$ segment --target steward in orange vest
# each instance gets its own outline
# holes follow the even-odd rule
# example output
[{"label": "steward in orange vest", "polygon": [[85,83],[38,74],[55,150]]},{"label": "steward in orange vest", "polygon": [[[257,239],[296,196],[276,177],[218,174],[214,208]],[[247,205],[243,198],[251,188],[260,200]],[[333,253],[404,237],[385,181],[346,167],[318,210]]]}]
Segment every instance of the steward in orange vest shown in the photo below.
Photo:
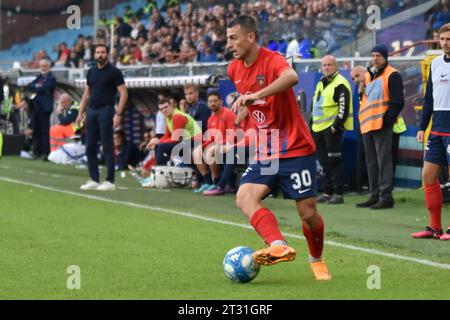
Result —
[{"label": "steward in orange vest", "polygon": [[396,123],[404,104],[403,83],[399,72],[389,64],[387,64],[378,71],[371,70],[369,67],[365,80],[366,91],[362,98],[359,114],[360,128],[362,134],[372,131],[381,129],[384,125],[393,125]]},{"label": "steward in orange vest", "polygon": [[357,207],[376,209],[394,208],[394,200],[392,196],[393,184],[393,171],[392,146],[393,128],[404,106],[404,91],[403,82],[400,73],[388,63],[388,50],[386,46],[382,45],[378,45],[372,49],[372,66],[369,67],[365,78],[366,90],[363,96],[359,112],[360,127],[363,139],[370,190],[370,198],[365,202],[357,204]]}]

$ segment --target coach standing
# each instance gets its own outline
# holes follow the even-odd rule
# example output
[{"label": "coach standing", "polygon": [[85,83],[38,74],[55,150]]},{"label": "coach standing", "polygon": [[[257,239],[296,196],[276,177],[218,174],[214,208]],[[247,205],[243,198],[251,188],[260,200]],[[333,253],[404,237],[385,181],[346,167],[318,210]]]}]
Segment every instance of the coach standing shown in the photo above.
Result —
[{"label": "coach standing", "polygon": [[53,96],[56,85],[56,79],[53,75],[50,70],[51,65],[50,61],[46,59],[42,59],[39,63],[40,75],[28,85],[28,89],[37,94],[32,101],[33,106],[32,111],[33,132],[32,137],[34,158],[39,158],[46,161],[50,152],[50,117],[53,110],[54,100]]},{"label": "coach standing", "polygon": [[[125,107],[128,95],[123,76],[120,70],[113,66],[108,62],[109,58],[109,51],[107,46],[103,44],[98,44],[95,49],[96,66],[90,69],[87,74],[87,82],[83,96],[81,101],[79,114],[76,121],[77,125],[81,124],[87,106],[86,119],[86,152],[88,160],[88,167],[91,180],[81,186],[81,190],[93,190],[112,191],[116,188],[114,183],[115,171],[113,137],[113,129],[119,127]],[[99,138],[101,142],[107,169],[107,176],[105,181],[99,185],[99,174],[97,153]],[[117,109],[114,108],[117,91],[121,95]]]}]

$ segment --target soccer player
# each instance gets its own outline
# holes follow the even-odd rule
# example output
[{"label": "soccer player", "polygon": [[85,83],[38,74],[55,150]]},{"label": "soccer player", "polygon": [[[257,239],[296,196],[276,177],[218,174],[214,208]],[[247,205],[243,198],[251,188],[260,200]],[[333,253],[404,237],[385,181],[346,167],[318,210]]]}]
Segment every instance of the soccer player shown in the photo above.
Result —
[{"label": "soccer player", "polygon": [[[238,207],[244,212],[251,224],[269,247],[256,251],[253,256],[256,262],[263,265],[270,265],[295,259],[296,253],[287,243],[280,231],[276,217],[270,210],[262,205],[262,200],[280,186],[285,198],[295,200],[298,213],[302,221],[303,231],[309,247],[311,267],[316,280],[330,280],[331,276],[325,263],[322,259],[324,236],[324,223],[316,208],[316,165],[315,144],[297,105],[293,87],[298,81],[297,73],[288,65],[286,59],[277,53],[262,47],[257,43],[258,38],[256,22],[252,17],[243,14],[234,20],[227,26],[227,48],[233,55],[235,59],[228,67],[228,75],[235,85],[240,96],[233,105],[233,111],[246,106],[258,129],[258,151],[266,149],[265,153],[258,152],[256,162],[251,163],[242,177],[236,201]],[[279,167],[272,175],[266,174],[277,162]],[[262,143],[264,133],[269,135],[267,144]]]},{"label": "soccer player", "polygon": [[422,144],[424,140],[424,133],[432,117],[433,121],[430,135],[428,141],[424,161],[422,176],[425,187],[425,202],[430,215],[430,224],[423,231],[411,234],[412,238],[434,238],[442,240],[450,240],[450,226],[445,234],[442,233],[441,225],[442,205],[442,194],[439,182],[439,175],[443,166],[448,166],[450,171],[450,24],[445,24],[439,31],[441,47],[445,54],[433,60],[426,89],[425,99],[421,118],[417,135],[417,140]]}]

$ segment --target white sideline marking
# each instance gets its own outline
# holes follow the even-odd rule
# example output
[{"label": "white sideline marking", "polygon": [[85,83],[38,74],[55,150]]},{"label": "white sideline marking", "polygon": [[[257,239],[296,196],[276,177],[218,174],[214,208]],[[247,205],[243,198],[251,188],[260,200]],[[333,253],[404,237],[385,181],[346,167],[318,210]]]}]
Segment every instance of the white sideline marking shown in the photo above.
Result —
[{"label": "white sideline marking", "polygon": [[[167,213],[199,220],[217,223],[224,225],[228,225],[248,229],[253,229],[252,227],[246,224],[238,223],[214,218],[206,217],[190,213],[140,204],[117,200],[71,191],[57,189],[41,185],[3,177],[0,176],[0,180],[7,182],[29,186],[49,191],[61,193],[85,198],[95,200],[128,206],[138,208],[145,209]],[[325,244],[332,246],[339,247],[351,250],[363,252],[365,253],[387,257],[398,260],[402,260],[437,268],[450,270],[450,264],[435,262],[429,260],[410,257],[382,251],[374,249],[372,249],[350,245],[326,240]],[[304,240],[304,237],[296,234],[282,233],[287,237]]]}]

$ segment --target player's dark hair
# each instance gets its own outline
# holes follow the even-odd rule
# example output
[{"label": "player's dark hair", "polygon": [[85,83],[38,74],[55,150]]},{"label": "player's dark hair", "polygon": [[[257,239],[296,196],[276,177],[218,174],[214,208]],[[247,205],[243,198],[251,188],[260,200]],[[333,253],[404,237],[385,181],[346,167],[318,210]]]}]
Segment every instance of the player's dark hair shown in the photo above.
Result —
[{"label": "player's dark hair", "polygon": [[231,21],[227,26],[227,28],[231,28],[237,26],[239,26],[244,30],[249,33],[255,33],[256,39],[257,41],[258,39],[257,24],[255,19],[251,16],[247,15],[241,15]]},{"label": "player's dark hair", "polygon": [[169,98],[165,97],[163,97],[158,100],[158,105],[163,105],[167,103],[170,104],[170,102]]},{"label": "player's dark hair", "polygon": [[104,47],[106,50],[107,54],[109,54],[109,47],[107,45],[103,44],[96,44],[95,46],[95,50],[99,47]]},{"label": "player's dark hair", "polygon": [[209,90],[208,89],[207,94],[208,99],[211,96],[217,96],[219,99],[220,100],[222,99],[218,90]]},{"label": "player's dark hair", "polygon": [[126,135],[125,137],[125,132],[123,130],[119,129],[118,129],[114,131],[114,135],[115,134],[121,137],[123,141],[124,139],[125,141]]}]

